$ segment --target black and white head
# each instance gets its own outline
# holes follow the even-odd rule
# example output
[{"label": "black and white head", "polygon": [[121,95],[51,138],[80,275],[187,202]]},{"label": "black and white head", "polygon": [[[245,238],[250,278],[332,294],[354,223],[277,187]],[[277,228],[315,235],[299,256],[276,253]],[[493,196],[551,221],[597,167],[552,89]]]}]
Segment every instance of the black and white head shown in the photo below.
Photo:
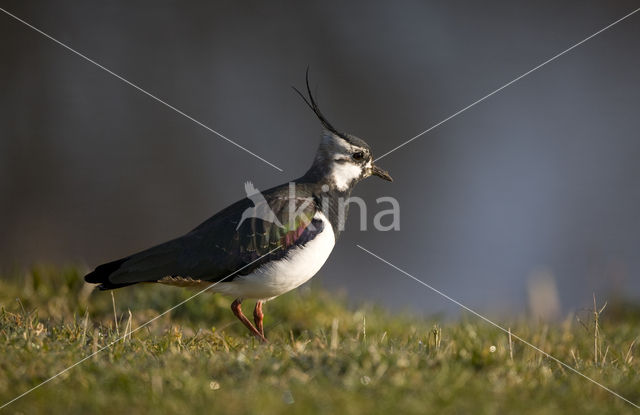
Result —
[{"label": "black and white head", "polygon": [[324,129],[321,141],[315,157],[313,165],[310,171],[324,180],[330,187],[342,192],[348,191],[359,181],[370,176],[374,175],[388,181],[393,181],[390,175],[385,171],[373,164],[373,156],[369,145],[363,140],[353,135],[340,132],[332,126],[320,110],[312,94],[309,86],[308,71],[307,72],[306,84],[308,99],[298,90],[294,89],[314,112],[323,125]]}]

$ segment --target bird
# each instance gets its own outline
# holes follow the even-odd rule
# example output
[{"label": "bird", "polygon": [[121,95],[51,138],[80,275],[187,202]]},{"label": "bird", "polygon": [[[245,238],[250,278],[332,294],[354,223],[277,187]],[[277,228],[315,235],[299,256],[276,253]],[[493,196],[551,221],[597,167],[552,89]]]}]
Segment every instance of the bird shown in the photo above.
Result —
[{"label": "bird", "polygon": [[[346,212],[340,212],[357,183],[371,175],[393,182],[388,172],[375,165],[370,146],[361,138],[337,130],[322,113],[311,91],[308,68],[306,74],[306,95],[293,87],[322,124],[321,139],[311,166],[301,177],[263,192],[257,198],[255,186],[245,185],[248,196],[220,211],[186,234],[137,253],[98,266],[83,278],[87,283],[98,284],[99,290],[111,290],[142,283],[157,283],[183,287],[207,287],[213,292],[232,297],[231,311],[259,341],[267,343],[263,322],[263,304],[305,283],[317,273],[329,257],[343,228],[340,223],[346,218]],[[244,299],[256,300],[253,323],[244,315],[241,306]],[[262,213],[257,214],[259,204]]]}]

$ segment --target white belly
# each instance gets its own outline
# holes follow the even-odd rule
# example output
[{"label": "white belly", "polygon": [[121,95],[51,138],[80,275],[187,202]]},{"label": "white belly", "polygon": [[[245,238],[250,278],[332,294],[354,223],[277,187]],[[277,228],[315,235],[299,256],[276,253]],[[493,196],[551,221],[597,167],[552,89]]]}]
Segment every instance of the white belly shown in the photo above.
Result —
[{"label": "white belly", "polygon": [[240,276],[229,282],[222,282],[213,286],[210,290],[238,298],[259,299],[263,300],[270,299],[285,293],[299,286],[310,279],[318,272],[329,256],[335,244],[335,236],[331,225],[322,213],[317,212],[315,218],[323,221],[324,227],[321,233],[302,247],[293,248],[284,258],[272,262],[245,276]]}]

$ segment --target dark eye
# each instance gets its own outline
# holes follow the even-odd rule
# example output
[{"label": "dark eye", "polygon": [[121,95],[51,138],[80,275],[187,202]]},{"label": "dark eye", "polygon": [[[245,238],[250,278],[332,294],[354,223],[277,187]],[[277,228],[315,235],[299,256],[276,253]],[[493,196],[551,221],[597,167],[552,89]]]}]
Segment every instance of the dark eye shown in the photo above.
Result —
[{"label": "dark eye", "polygon": [[364,157],[364,152],[357,152],[352,154],[352,158],[355,160],[362,160]]}]

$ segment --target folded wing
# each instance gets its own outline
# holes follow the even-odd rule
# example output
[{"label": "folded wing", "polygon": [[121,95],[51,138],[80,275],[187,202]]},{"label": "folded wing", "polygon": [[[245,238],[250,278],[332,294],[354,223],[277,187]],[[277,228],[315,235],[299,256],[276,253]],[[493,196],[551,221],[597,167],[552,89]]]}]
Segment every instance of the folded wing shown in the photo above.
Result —
[{"label": "folded wing", "polygon": [[247,275],[267,261],[284,257],[291,247],[303,245],[322,231],[323,222],[315,218],[317,207],[313,200],[303,195],[297,195],[291,205],[288,193],[288,186],[264,192],[265,198],[278,221],[266,221],[256,217],[247,219],[236,229],[243,211],[253,205],[249,199],[244,199],[230,206],[203,223],[194,230],[183,236],[122,259],[99,266],[96,270],[85,277],[86,282],[100,283],[100,289],[112,289],[142,282],[155,282],[166,277],[178,277],[215,282],[224,278],[230,282],[236,275]]}]

